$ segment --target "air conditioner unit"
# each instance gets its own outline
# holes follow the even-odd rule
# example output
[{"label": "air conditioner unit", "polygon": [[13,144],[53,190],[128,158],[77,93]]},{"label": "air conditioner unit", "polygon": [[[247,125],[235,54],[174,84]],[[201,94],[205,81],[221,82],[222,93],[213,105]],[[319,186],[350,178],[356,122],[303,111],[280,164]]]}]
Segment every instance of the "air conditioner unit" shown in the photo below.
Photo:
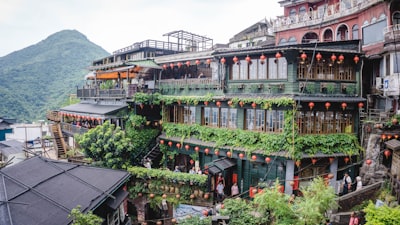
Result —
[{"label": "air conditioner unit", "polygon": [[376,80],[376,89],[381,90],[383,90],[383,78],[381,77],[377,77]]}]

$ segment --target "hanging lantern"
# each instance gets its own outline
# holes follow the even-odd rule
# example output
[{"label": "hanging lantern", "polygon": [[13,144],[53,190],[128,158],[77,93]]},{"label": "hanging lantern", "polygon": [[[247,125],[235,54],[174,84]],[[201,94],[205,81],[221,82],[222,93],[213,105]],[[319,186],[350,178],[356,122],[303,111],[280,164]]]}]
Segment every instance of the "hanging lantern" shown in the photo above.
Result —
[{"label": "hanging lantern", "polygon": [[399,137],[398,133],[397,135],[396,133],[394,136],[395,139],[398,139]]},{"label": "hanging lantern", "polygon": [[331,59],[332,62],[335,62],[337,58],[335,54],[332,54]]},{"label": "hanging lantern", "polygon": [[209,153],[209,149],[207,148],[205,148],[204,152],[207,156]]},{"label": "hanging lantern", "polygon": [[160,140],[160,144],[163,145],[164,144],[164,140]]},{"label": "hanging lantern", "polygon": [[386,158],[387,160],[388,158],[391,154],[391,151],[387,149],[384,151],[384,154]]},{"label": "hanging lantern", "polygon": [[219,101],[217,101],[216,104],[216,106],[220,107],[221,106],[221,102]]},{"label": "hanging lantern", "polygon": [[347,164],[349,162],[350,158],[349,157],[345,157],[344,160],[345,163]]},{"label": "hanging lantern", "polygon": [[361,101],[359,104],[358,102],[358,106],[361,110],[364,106],[364,105]]},{"label": "hanging lantern", "polygon": [[174,63],[170,63],[170,68],[173,69],[174,67]]},{"label": "hanging lantern", "polygon": [[201,63],[200,60],[196,60],[195,63],[197,65],[199,65]]},{"label": "hanging lantern", "polygon": [[180,148],[181,146],[180,142],[179,144],[178,142],[176,145],[177,148]]},{"label": "hanging lantern", "polygon": [[260,57],[260,63],[263,64],[265,63],[266,58],[264,54],[263,53]]},{"label": "hanging lantern", "polygon": [[265,160],[265,161],[268,165],[271,161],[271,158],[270,157],[266,157]]},{"label": "hanging lantern", "polygon": [[207,59],[206,62],[208,65],[211,63],[211,59]]},{"label": "hanging lantern", "polygon": [[232,153],[229,151],[227,152],[226,153],[227,157],[229,157],[230,158]]},{"label": "hanging lantern", "polygon": [[189,163],[193,165],[194,164],[194,160],[192,158],[189,162],[191,162]]},{"label": "hanging lantern", "polygon": [[338,58],[340,62],[343,62],[344,60],[344,56],[341,54]]},{"label": "hanging lantern", "polygon": [[229,102],[228,100],[228,105],[231,106],[233,105],[233,101],[231,99]]},{"label": "hanging lantern", "polygon": [[190,61],[186,61],[186,63],[185,63],[188,68],[190,65]]},{"label": "hanging lantern", "polygon": [[307,54],[304,52],[303,52],[300,57],[302,60],[303,61],[305,61],[307,58]]},{"label": "hanging lantern", "polygon": [[167,64],[163,64],[163,69],[166,70],[167,68]]},{"label": "hanging lantern", "polygon": [[254,107],[254,110],[257,106],[257,105],[254,101],[251,105],[253,109]]},{"label": "hanging lantern", "polygon": [[313,165],[315,165],[317,161],[317,159],[316,158],[312,158],[311,161]]},{"label": "hanging lantern", "polygon": [[204,101],[204,105],[207,106],[208,106],[209,101],[208,103],[208,101]]},{"label": "hanging lantern", "polygon": [[295,163],[295,165],[299,168],[301,165],[301,161],[299,160],[298,159]]},{"label": "hanging lantern", "polygon": [[309,102],[308,107],[309,105],[310,110],[312,110],[315,105],[313,102]]},{"label": "hanging lantern", "polygon": [[367,159],[366,162],[366,163],[368,166],[371,165],[372,161],[371,159]]},{"label": "hanging lantern", "polygon": [[386,135],[384,134],[382,134],[381,137],[382,140],[385,140],[386,139]]},{"label": "hanging lantern", "polygon": [[392,135],[388,134],[387,137],[387,138],[389,141],[392,137]]},{"label": "hanging lantern", "polygon": [[240,101],[239,104],[242,108],[244,106],[244,102],[242,101]]},{"label": "hanging lantern", "polygon": [[326,102],[325,104],[325,108],[328,110],[330,108],[331,104],[330,102]]},{"label": "hanging lantern", "polygon": [[190,145],[185,145],[185,149],[188,151],[190,149]]},{"label": "hanging lantern", "polygon": [[178,68],[181,68],[182,64],[183,63],[179,62],[177,64]]},{"label": "hanging lantern", "polygon": [[257,156],[256,155],[252,155],[252,157],[251,157],[253,161],[256,161],[257,160]]},{"label": "hanging lantern", "polygon": [[243,153],[239,153],[239,158],[242,159],[244,158],[244,154]]},{"label": "hanging lantern", "polygon": [[329,163],[332,164],[334,162],[335,158],[333,157],[329,157]]},{"label": "hanging lantern", "polygon": [[220,61],[222,63],[220,64],[225,64],[226,60],[223,56]]},{"label": "hanging lantern", "polygon": [[214,152],[214,154],[218,156],[219,154],[219,149],[215,149]]},{"label": "hanging lantern", "polygon": [[316,58],[318,62],[322,59],[322,55],[319,53],[317,53]]},{"label": "hanging lantern", "polygon": [[342,109],[345,110],[347,106],[347,105],[344,101],[341,105]]},{"label": "hanging lantern", "polygon": [[249,64],[251,61],[251,59],[247,54],[247,57],[245,59]]},{"label": "hanging lantern", "polygon": [[173,144],[172,141],[169,141],[168,143],[169,147],[172,147]]},{"label": "hanging lantern", "polygon": [[199,152],[200,148],[197,146],[193,149],[197,152]]},{"label": "hanging lantern", "polygon": [[356,65],[357,63],[358,65],[358,63],[360,59],[356,54],[353,59]]},{"label": "hanging lantern", "polygon": [[280,52],[277,52],[275,56],[275,58],[279,59],[280,57],[281,59],[281,55],[282,56]]},{"label": "hanging lantern", "polygon": [[238,61],[238,59],[235,55],[233,58],[233,62],[236,64]]}]

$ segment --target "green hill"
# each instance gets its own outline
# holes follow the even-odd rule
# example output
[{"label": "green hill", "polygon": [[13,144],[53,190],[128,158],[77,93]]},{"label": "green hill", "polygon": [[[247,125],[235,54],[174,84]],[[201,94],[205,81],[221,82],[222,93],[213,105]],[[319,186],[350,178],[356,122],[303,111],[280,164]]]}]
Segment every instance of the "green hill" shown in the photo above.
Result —
[{"label": "green hill", "polygon": [[63,30],[52,35],[38,43],[0,58],[0,116],[8,118],[14,118],[21,122],[29,122],[45,118],[46,111],[60,108],[63,103],[68,99],[70,94],[75,94],[77,85],[82,85],[83,78],[88,72],[87,68],[93,60],[111,55],[99,46],[91,42],[82,34],[75,30]]}]

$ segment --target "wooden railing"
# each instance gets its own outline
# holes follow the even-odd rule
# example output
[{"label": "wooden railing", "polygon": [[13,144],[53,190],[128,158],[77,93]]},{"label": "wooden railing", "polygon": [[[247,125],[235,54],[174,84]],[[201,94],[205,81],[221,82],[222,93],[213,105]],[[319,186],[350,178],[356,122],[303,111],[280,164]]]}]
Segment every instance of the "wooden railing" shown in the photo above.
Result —
[{"label": "wooden railing", "polygon": [[193,89],[208,89],[212,88],[216,89],[220,89],[222,88],[221,84],[217,81],[210,78],[190,78],[188,79],[169,79],[161,80],[159,81],[159,85],[160,89],[171,88],[178,88],[182,89],[186,88]]},{"label": "wooden railing", "polygon": [[86,133],[89,129],[84,127],[62,122],[61,124],[61,128],[63,132],[66,132],[73,135],[74,134],[81,134]]}]

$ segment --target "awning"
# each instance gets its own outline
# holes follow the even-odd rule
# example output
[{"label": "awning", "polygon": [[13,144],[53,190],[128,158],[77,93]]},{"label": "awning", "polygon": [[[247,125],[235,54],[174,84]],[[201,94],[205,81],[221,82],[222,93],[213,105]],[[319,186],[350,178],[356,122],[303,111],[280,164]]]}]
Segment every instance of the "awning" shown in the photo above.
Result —
[{"label": "awning", "polygon": [[106,204],[107,205],[114,210],[116,210],[127,197],[129,194],[130,193],[122,189],[119,190],[112,194],[115,198],[116,199],[111,198],[111,197],[107,199]]},{"label": "awning", "polygon": [[339,97],[321,96],[295,96],[294,99],[296,101],[303,101],[322,102],[361,102],[366,101],[366,99],[361,97]]},{"label": "awning", "polygon": [[111,115],[115,114],[121,110],[126,109],[128,105],[105,105],[93,104],[83,103],[79,103],[77,104],[71,105],[64,107],[60,109],[60,112],[67,113],[71,113],[97,115]]},{"label": "awning", "polygon": [[157,64],[152,60],[142,60],[138,61],[129,61],[124,64],[129,65],[135,65],[136,67],[147,68],[158,69],[162,69],[162,67]]},{"label": "awning", "polygon": [[395,139],[391,139],[393,140],[386,141],[385,144],[388,149],[395,150],[399,150],[400,148],[400,141],[399,141]]},{"label": "awning", "polygon": [[223,159],[218,159],[213,161],[209,166],[208,170],[210,174],[214,175],[232,167],[236,165],[237,164],[227,158],[221,158]]}]

